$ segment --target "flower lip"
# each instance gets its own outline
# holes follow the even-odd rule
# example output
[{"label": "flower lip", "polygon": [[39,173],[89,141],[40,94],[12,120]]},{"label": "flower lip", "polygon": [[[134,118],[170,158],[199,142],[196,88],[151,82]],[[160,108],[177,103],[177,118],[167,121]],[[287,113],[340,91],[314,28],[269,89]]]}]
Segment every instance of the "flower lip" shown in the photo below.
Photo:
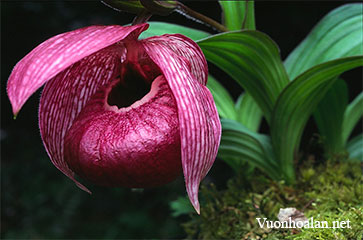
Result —
[{"label": "flower lip", "polygon": [[99,90],[92,98],[76,119],[65,136],[65,160],[70,168],[82,178],[99,185],[117,187],[121,186],[128,187],[154,187],[170,182],[180,175],[182,171],[179,125],[176,102],[164,77],[161,75],[154,80],[151,91],[145,97],[129,107],[121,109],[116,112],[105,109],[104,102],[107,86]]}]

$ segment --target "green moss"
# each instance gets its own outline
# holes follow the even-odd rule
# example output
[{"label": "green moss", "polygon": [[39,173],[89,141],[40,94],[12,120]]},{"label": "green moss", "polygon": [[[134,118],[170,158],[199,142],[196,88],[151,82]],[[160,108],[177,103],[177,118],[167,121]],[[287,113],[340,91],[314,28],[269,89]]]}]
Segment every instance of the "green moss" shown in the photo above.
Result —
[{"label": "green moss", "polygon": [[[183,225],[189,238],[212,239],[312,239],[362,239],[363,235],[363,180],[361,166],[357,164],[347,163],[335,163],[329,162],[324,165],[315,166],[311,163],[301,167],[297,185],[293,187],[286,186],[283,182],[274,182],[259,173],[247,181],[241,176],[237,176],[229,181],[226,190],[220,191],[214,185],[202,186],[201,191],[202,207],[200,216],[191,215],[191,220]],[[330,225],[334,221],[350,221],[351,228],[332,228],[274,229],[260,228],[256,219],[257,217],[275,221],[280,208],[293,207],[304,212],[305,216],[320,221],[327,221]]]}]

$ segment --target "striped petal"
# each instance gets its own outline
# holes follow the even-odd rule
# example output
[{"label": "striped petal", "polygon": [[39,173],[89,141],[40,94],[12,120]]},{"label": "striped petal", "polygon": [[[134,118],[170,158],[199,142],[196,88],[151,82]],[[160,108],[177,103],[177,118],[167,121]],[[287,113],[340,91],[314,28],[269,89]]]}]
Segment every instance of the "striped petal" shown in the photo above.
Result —
[{"label": "striped petal", "polygon": [[188,66],[189,64],[191,73],[195,76],[196,80],[200,82],[202,85],[206,85],[208,76],[208,68],[206,60],[199,46],[195,42],[184,36],[180,34],[167,34],[163,35],[149,38],[146,40],[154,43],[168,48],[175,53],[180,56],[186,58]]},{"label": "striped petal", "polygon": [[[205,60],[193,61],[186,56],[203,56],[200,49],[196,47],[191,47],[183,48],[186,46],[195,46],[191,40],[185,37],[178,35],[162,35],[164,36],[146,39],[142,41],[142,45],[150,57],[160,69],[164,75],[176,100],[180,127],[181,145],[182,162],[187,191],[191,202],[198,213],[200,212],[200,208],[198,198],[198,192],[200,181],[205,177],[212,165],[216,157],[220,141],[221,133],[221,126],[217,111],[211,94],[205,85],[204,73],[199,73],[199,71],[204,72],[207,68]],[[198,66],[201,68],[198,72]],[[178,51],[175,49],[183,49]]]},{"label": "striped petal", "polygon": [[89,99],[98,89],[111,81],[119,74],[120,64],[120,59],[125,56],[126,52],[122,45],[115,45],[89,56],[74,64],[59,74],[53,79],[46,84],[42,93],[40,101],[39,114],[39,125],[43,143],[52,162],[58,169],[71,179],[82,189],[89,192],[85,187],[75,180],[73,171],[68,166],[64,158],[64,139],[67,132],[74,120],[84,107]]},{"label": "striped petal", "polygon": [[59,73],[80,60],[127,37],[131,33],[135,34],[135,40],[140,33],[146,29],[148,24],[140,25],[127,27],[115,26],[92,26],[61,34],[51,38],[41,44],[34,49],[16,64],[9,78],[7,88],[8,95],[12,105],[14,115],[16,115],[29,97],[39,88],[45,83],[54,77]]}]

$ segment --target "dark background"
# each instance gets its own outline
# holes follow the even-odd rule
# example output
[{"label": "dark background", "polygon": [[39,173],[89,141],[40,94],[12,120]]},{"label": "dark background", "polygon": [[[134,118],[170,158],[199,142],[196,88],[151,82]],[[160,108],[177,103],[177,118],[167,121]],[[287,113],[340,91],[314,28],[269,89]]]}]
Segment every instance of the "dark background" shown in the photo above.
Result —
[{"label": "dark background", "polygon": [[[93,194],[89,195],[79,189],[67,178],[52,165],[42,145],[37,122],[38,103],[40,91],[36,92],[23,107],[16,121],[12,119],[11,106],[6,94],[6,83],[13,66],[32,49],[45,40],[57,34],[93,24],[127,24],[132,21],[133,15],[114,11],[97,1],[59,1],[1,1],[1,161],[1,238],[91,238],[95,239],[126,238],[180,238],[184,236],[180,223],[188,219],[188,216],[172,217],[169,202],[186,195],[182,176],[176,181],[163,187],[138,191],[128,189],[106,188],[90,186]],[[280,47],[282,59],[304,38],[318,21],[331,10],[343,4],[342,2],[290,2],[286,1],[276,2],[258,1],[255,6],[257,29],[270,35]],[[214,182],[219,188],[223,188],[227,179],[233,175],[232,170],[218,159],[204,182]],[[210,1],[199,2],[194,1],[184,3],[194,9],[219,21],[221,13],[218,3]],[[210,29],[175,13],[167,17],[154,17],[150,20],[172,22],[214,33]],[[358,68],[343,75],[344,80],[350,78],[355,80],[348,81],[351,99],[361,91],[361,72]],[[214,66],[210,65],[210,70],[232,93],[235,98],[240,94],[241,88]],[[310,121],[303,143],[309,140],[315,130],[314,123]],[[261,131],[269,132],[264,125]]]}]

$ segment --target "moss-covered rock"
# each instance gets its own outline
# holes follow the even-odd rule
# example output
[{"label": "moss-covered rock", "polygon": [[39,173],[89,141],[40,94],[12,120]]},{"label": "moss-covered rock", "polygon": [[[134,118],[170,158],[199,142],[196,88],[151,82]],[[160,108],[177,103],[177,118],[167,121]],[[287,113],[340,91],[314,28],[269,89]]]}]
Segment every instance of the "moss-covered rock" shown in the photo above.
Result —
[{"label": "moss-covered rock", "polygon": [[[297,186],[292,187],[287,186],[282,182],[275,182],[258,173],[247,182],[242,176],[236,176],[228,182],[226,190],[219,190],[212,184],[201,188],[201,198],[203,202],[200,216],[191,215],[191,220],[183,226],[189,238],[210,239],[362,239],[363,235],[363,184],[362,169],[360,164],[327,162],[325,165],[315,166],[311,163],[300,168]],[[326,221],[331,225],[333,221],[350,221],[351,228],[313,228],[291,229],[276,229],[260,228],[256,218],[265,218],[276,222],[279,208],[294,207],[303,212],[307,218],[313,218],[318,221]]]}]

